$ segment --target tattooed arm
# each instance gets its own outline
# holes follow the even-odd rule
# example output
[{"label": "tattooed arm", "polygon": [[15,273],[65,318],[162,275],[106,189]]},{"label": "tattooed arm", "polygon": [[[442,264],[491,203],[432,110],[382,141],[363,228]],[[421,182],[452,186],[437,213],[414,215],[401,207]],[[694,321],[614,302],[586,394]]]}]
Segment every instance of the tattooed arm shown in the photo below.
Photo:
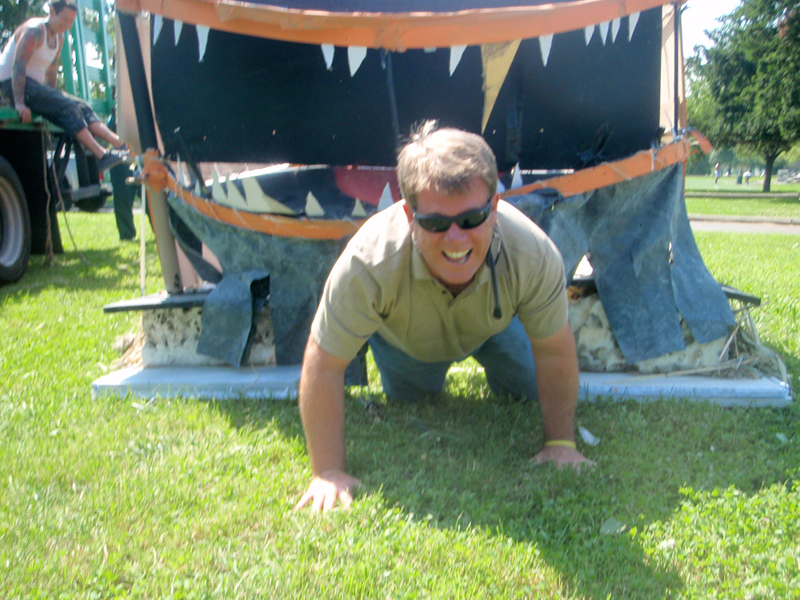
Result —
[{"label": "tattooed arm", "polygon": [[12,84],[15,106],[23,123],[28,123],[31,119],[31,111],[25,103],[25,81],[27,74],[27,65],[34,51],[41,47],[45,39],[44,25],[26,23],[21,26],[17,43],[15,54],[12,65]]}]

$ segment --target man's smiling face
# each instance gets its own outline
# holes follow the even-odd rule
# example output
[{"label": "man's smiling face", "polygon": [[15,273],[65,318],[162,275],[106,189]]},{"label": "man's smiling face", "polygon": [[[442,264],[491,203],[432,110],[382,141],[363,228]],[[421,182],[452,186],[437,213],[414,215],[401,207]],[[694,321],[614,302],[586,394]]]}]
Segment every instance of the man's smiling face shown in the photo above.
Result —
[{"label": "man's smiling face", "polygon": [[472,180],[464,194],[449,195],[429,189],[417,194],[417,215],[430,215],[455,216],[468,211],[484,208],[491,200],[491,213],[485,222],[473,229],[462,229],[454,222],[446,231],[438,233],[424,230],[414,218],[414,213],[409,205],[404,206],[412,231],[413,240],[423,259],[434,277],[452,292],[457,293],[466,288],[475,276],[485,258],[491,244],[496,215],[498,195],[490,196],[486,183],[477,178]]}]

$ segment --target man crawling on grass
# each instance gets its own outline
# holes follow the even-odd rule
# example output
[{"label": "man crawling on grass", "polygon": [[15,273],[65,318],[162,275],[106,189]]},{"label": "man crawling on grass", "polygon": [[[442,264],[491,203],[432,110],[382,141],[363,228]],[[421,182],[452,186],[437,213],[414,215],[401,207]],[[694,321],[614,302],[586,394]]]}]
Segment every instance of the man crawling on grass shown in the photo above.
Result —
[{"label": "man crawling on grass", "polygon": [[443,391],[446,374],[452,363],[472,356],[483,366],[491,391],[538,400],[543,419],[544,445],[531,461],[578,466],[588,460],[575,448],[574,419],[579,383],[576,349],[569,325],[564,266],[556,246],[534,223],[496,194],[498,178],[495,156],[481,136],[454,129],[438,129],[431,120],[414,133],[399,155],[397,173],[403,200],[369,219],[348,244],[327,280],[305,352],[299,390],[299,404],[314,478],[296,507],[310,506],[312,510],[329,510],[339,502],[348,507],[358,480],[346,472],[344,433],[344,372],[363,344],[369,342],[387,397],[406,402]]}]

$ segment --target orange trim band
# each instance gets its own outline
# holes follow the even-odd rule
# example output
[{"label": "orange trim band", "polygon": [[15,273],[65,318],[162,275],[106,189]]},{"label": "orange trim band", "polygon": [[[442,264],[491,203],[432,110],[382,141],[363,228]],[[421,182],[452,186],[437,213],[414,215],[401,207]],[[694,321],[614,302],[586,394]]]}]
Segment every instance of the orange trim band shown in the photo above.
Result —
[{"label": "orange trim band", "polygon": [[345,220],[323,219],[315,220],[304,217],[291,217],[262,213],[253,213],[232,208],[196,196],[178,184],[162,162],[158,159],[156,151],[148,150],[144,156],[143,176],[148,186],[156,192],[167,188],[199,212],[215,220],[250,231],[284,237],[291,237],[324,240],[337,240],[354,234],[366,220]]},{"label": "orange trim band", "polygon": [[[349,13],[290,9],[282,7],[224,0],[117,0],[116,9],[129,13],[148,12],[184,22],[229,32],[286,41],[316,44],[331,44],[342,47],[357,46],[401,51],[414,48],[443,47],[503,42],[571,31],[598,24],[668,4],[672,0],[574,0],[570,2],[547,3],[531,6],[515,6],[446,12]],[[688,0],[677,0],[681,5]]]},{"label": "orange trim band", "polygon": [[[310,239],[340,239],[353,234],[362,226],[366,219],[356,220],[312,220],[302,217],[295,218],[269,214],[242,211],[200,198],[179,185],[169,172],[154,150],[148,150],[144,155],[143,176],[148,186],[157,191],[167,188],[200,212],[213,219],[251,231],[284,237],[296,237]],[[660,148],[643,151],[627,158],[585,169],[566,175],[539,181],[532,184],[506,191],[499,195],[504,198],[512,197],[547,188],[556,189],[565,197],[581,194],[643,176],[685,161],[693,151],[688,137],[683,137]],[[689,135],[696,139],[704,153],[711,152],[712,146],[698,130],[689,130]]]},{"label": "orange trim band", "polygon": [[[573,172],[569,174],[536,182],[528,185],[503,192],[499,195],[504,198],[521,195],[544,188],[556,188],[563,196],[568,197],[609,186],[654,172],[684,161],[692,154],[689,139],[682,138],[660,148],[643,151],[624,159]],[[702,148],[707,141],[699,132],[691,131],[693,137],[696,132],[704,141],[699,140]]]}]

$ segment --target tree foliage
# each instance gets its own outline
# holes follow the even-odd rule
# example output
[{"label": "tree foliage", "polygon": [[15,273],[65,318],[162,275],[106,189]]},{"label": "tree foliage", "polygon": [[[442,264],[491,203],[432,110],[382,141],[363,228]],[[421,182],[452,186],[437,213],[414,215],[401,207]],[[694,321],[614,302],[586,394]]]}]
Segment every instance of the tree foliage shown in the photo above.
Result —
[{"label": "tree foliage", "polygon": [[764,157],[766,171],[763,191],[769,191],[772,168],[776,158],[800,139],[800,19],[796,0],[743,0],[739,7],[730,14],[722,18],[720,28],[707,32],[714,44],[710,47],[697,47],[695,55],[686,61],[691,93],[689,104],[690,124],[704,132],[714,144],[728,147],[744,146]]},{"label": "tree foliage", "polygon": [[37,16],[45,16],[43,8],[46,0],[0,0],[0,48],[4,47],[7,40],[13,33],[19,25],[29,18]]}]

